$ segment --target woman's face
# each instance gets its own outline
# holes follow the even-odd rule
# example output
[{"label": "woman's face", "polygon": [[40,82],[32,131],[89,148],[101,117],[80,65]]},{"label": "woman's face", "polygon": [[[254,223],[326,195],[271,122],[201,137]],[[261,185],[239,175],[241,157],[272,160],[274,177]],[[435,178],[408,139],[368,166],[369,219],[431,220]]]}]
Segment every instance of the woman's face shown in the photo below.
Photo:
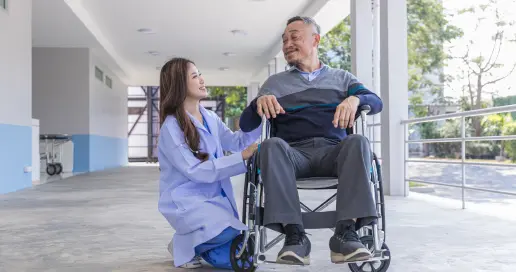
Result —
[{"label": "woman's face", "polygon": [[200,73],[194,64],[190,63],[188,63],[187,78],[187,84],[188,88],[187,93],[187,97],[198,100],[202,99],[207,97],[208,95],[204,82],[204,80]]}]

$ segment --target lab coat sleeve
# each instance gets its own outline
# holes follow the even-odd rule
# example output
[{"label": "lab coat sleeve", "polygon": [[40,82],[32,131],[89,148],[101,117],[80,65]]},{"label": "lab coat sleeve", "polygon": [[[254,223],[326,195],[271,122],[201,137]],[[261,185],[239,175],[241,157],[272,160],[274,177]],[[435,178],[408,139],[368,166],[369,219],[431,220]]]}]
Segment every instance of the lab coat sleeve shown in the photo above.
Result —
[{"label": "lab coat sleeve", "polygon": [[260,125],[256,128],[248,132],[243,132],[241,129],[235,132],[231,131],[221,119],[217,115],[216,117],[218,121],[219,136],[222,148],[226,151],[235,152],[240,152],[259,139],[261,135],[262,129],[262,125]]},{"label": "lab coat sleeve", "polygon": [[179,171],[190,180],[197,183],[212,183],[222,179],[229,178],[246,172],[246,168],[241,152],[207,161],[201,162],[194,155],[190,150],[189,146],[184,142],[184,138],[178,136],[179,134],[169,127],[166,127],[166,129],[162,129],[160,143],[165,156],[171,165]]}]

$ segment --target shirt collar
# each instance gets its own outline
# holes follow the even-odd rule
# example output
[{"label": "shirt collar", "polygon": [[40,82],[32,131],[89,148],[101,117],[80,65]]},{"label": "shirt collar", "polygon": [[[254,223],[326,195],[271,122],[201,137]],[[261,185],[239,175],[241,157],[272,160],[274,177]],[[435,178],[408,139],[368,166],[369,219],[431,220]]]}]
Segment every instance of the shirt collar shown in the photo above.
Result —
[{"label": "shirt collar", "polygon": [[[310,74],[309,72],[303,71],[299,69],[299,68],[295,66],[291,66],[288,71],[292,72],[295,71],[296,71],[301,73]],[[326,67],[327,65],[320,61],[321,67],[311,72],[312,73],[318,73]]]}]

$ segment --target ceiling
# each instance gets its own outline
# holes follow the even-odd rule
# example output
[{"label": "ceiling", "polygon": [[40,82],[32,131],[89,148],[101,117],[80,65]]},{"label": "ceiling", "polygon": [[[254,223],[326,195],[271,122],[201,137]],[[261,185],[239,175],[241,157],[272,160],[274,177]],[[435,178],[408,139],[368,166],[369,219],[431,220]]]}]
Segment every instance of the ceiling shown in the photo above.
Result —
[{"label": "ceiling", "polygon": [[[128,85],[158,85],[159,75],[158,69],[171,57],[178,56],[189,58],[194,61],[204,75],[207,85],[215,86],[247,85],[252,81],[262,81],[267,75],[267,63],[280,53],[281,47],[280,37],[288,18],[297,15],[313,16],[320,25],[324,34],[349,14],[349,0],[191,0],[187,1],[171,0],[33,0],[33,47],[89,47],[101,58],[104,63]],[[149,29],[151,33],[139,32],[138,29]],[[228,57],[225,53],[231,53]]]}]

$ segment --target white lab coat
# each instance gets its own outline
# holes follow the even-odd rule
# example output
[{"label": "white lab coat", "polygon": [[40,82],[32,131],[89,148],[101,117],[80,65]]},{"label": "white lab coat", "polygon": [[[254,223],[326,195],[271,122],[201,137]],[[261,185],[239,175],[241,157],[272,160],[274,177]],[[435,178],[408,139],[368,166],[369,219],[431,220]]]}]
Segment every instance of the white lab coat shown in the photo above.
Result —
[{"label": "white lab coat", "polygon": [[[245,133],[241,131],[232,132],[214,112],[204,109],[201,105],[200,109],[210,129],[211,133],[196,118],[188,114],[200,134],[200,150],[209,154],[209,160],[201,163],[194,155],[187,144],[174,116],[168,116],[162,126],[159,137],[158,146],[158,156],[160,167],[160,180],[159,187],[160,193],[158,209],[176,231],[174,235],[174,266],[179,266],[191,260],[195,254],[195,247],[213,238],[229,226],[239,230],[244,230],[248,228],[238,219],[238,213],[230,177],[241,174],[246,172],[246,165],[242,158],[241,151],[257,140],[261,134],[261,126],[251,132]],[[231,151],[232,155],[224,156],[223,151]],[[221,188],[226,194],[228,198],[221,196]],[[216,160],[212,153],[218,154]]]}]

